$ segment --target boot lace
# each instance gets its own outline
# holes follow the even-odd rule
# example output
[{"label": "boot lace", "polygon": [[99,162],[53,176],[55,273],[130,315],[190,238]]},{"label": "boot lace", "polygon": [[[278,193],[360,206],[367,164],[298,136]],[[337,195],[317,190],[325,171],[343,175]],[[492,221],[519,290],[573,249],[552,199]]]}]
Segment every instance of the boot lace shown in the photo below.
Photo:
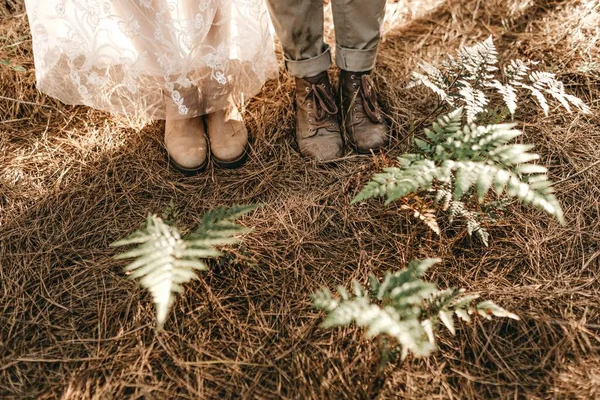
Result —
[{"label": "boot lace", "polygon": [[358,78],[354,75],[350,75],[353,82],[353,87],[357,89],[354,93],[355,101],[353,110],[355,114],[355,120],[359,120],[363,118],[368,117],[373,123],[382,123],[383,119],[382,118],[377,99],[374,82],[370,76],[365,74],[365,75],[360,76],[360,89],[358,89],[359,85],[354,81]]},{"label": "boot lace", "polygon": [[335,126],[334,122],[333,122],[338,113],[338,108],[334,98],[323,84],[312,84],[306,87],[307,94],[302,104],[308,103],[309,110],[309,130],[312,132],[316,131],[321,128],[331,128]]}]

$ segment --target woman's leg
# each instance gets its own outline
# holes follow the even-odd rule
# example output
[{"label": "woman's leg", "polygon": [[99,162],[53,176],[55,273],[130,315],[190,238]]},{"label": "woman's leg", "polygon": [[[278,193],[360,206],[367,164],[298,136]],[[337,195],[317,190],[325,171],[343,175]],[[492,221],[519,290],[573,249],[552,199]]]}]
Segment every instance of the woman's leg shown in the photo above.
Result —
[{"label": "woman's leg", "polygon": [[146,54],[148,75],[158,75],[155,79],[163,79],[171,86],[164,88],[163,97],[166,104],[164,145],[168,153],[171,164],[181,172],[188,175],[199,172],[206,167],[208,160],[208,143],[205,135],[204,122],[202,116],[186,118],[186,114],[193,115],[199,104],[199,97],[198,88],[192,84],[188,87],[170,83],[177,80],[177,76],[169,77],[160,76],[160,71],[165,70],[159,58],[164,55],[167,50],[184,58],[187,50],[182,47],[179,39],[169,28],[173,21],[180,19],[192,19],[199,6],[195,0],[184,2],[184,8],[171,10],[166,0],[152,0],[150,4],[144,5],[140,2],[134,1],[124,1],[116,2],[119,12],[125,21],[135,21],[135,31],[130,34],[130,39],[139,54]]},{"label": "woman's leg", "polygon": [[[248,145],[248,132],[241,115],[231,95],[232,85],[236,85],[235,66],[235,60],[229,60],[224,71],[216,71],[223,73],[225,80],[220,82],[216,79],[211,79],[206,87],[201,88],[204,99],[213,99],[217,104],[219,97],[225,101],[225,108],[211,113],[206,116],[206,123],[212,157],[216,165],[223,168],[233,168],[239,166],[246,160]],[[231,0],[221,0],[214,16],[214,22],[206,36],[205,43],[213,48],[217,49],[224,44],[228,53],[231,37]]]}]

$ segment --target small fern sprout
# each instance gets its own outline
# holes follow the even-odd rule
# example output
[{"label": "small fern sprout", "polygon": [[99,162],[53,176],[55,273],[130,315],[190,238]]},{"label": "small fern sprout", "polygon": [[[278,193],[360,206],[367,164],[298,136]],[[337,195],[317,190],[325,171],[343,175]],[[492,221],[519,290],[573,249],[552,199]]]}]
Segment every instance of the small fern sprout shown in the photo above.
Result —
[{"label": "small fern sprout", "polygon": [[[470,210],[464,202],[452,200],[453,197],[451,189],[451,185],[447,184],[432,191],[434,194],[434,205],[438,207],[441,211],[447,213],[449,223],[452,224],[455,220],[459,220],[465,224],[469,235],[476,238],[487,247],[489,243],[490,234],[482,224],[482,219],[480,213],[475,211]],[[490,203],[492,207],[497,208],[496,203]]]},{"label": "small fern sprout", "polygon": [[135,259],[123,269],[131,279],[138,279],[141,286],[150,292],[155,303],[158,329],[162,329],[176,295],[183,291],[183,284],[198,278],[197,272],[208,269],[203,259],[217,257],[222,254],[215,246],[238,243],[239,239],[236,236],[249,231],[232,221],[254,210],[256,206],[236,206],[231,208],[220,208],[207,212],[198,225],[195,231],[183,237],[177,228],[169,225],[156,215],[149,215],[144,227],[127,237],[112,244],[112,247],[138,245],[133,249],[117,255],[115,259]]},{"label": "small fern sprout", "polygon": [[417,196],[413,198],[418,200],[415,202],[406,202],[400,205],[400,209],[402,210],[411,212],[414,218],[421,222],[425,225],[433,232],[439,236],[440,234],[440,230],[437,219],[436,214],[436,210],[428,207],[425,203],[424,200]]},{"label": "small fern sprout", "polygon": [[482,225],[478,214],[468,209],[464,202],[458,201],[451,201],[448,210],[448,218],[450,223],[453,223],[455,219],[462,219],[466,224],[468,234],[477,238],[487,247],[489,243],[490,234]]},{"label": "small fern sprout", "polygon": [[400,347],[403,360],[410,352],[418,357],[428,356],[436,349],[435,336],[441,322],[453,336],[456,332],[454,317],[470,323],[473,315],[479,315],[489,320],[492,316],[512,318],[518,320],[518,316],[489,301],[473,304],[479,295],[465,295],[463,290],[451,289],[438,289],[435,284],[422,279],[427,270],[433,265],[441,261],[437,258],[412,261],[407,268],[394,273],[386,273],[382,281],[373,276],[369,277],[370,290],[366,290],[358,282],[353,281],[351,292],[343,287],[338,287],[336,296],[327,287],[312,295],[314,309],[325,311],[326,316],[320,327],[327,328],[354,325],[365,328],[367,337],[381,336],[394,339]]}]

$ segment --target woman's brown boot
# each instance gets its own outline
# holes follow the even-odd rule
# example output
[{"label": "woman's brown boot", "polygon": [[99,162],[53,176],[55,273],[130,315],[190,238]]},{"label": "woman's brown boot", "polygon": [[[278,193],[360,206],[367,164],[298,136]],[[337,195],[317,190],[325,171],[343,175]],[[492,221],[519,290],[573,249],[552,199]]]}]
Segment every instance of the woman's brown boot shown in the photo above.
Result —
[{"label": "woman's brown boot", "polygon": [[205,134],[203,116],[182,120],[166,120],[165,127],[165,135],[164,142],[169,156],[169,160],[172,166],[180,172],[186,175],[193,175],[204,170],[208,163],[208,145]]},{"label": "woman's brown boot", "polygon": [[216,112],[206,115],[207,131],[209,139],[212,158],[216,165],[222,168],[234,168],[244,163],[248,155],[248,132],[244,123],[242,117],[237,108],[232,106],[229,109]]},{"label": "woman's brown boot", "polygon": [[[186,119],[182,119],[177,105],[171,99],[167,99],[169,105],[167,109],[167,118],[165,122],[165,132],[164,143],[169,157],[169,161],[172,166],[180,172],[186,175],[193,175],[204,170],[208,163],[208,146],[204,124],[204,117],[202,116]],[[179,91],[184,99],[192,103],[198,101],[198,92],[196,87]]]}]

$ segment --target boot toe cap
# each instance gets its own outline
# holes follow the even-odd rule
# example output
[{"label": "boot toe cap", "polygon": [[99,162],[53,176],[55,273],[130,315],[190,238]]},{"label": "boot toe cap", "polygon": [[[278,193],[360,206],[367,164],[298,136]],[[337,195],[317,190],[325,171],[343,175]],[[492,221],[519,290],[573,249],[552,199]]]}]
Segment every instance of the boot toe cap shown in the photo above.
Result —
[{"label": "boot toe cap", "polygon": [[216,112],[208,115],[207,120],[208,133],[209,137],[212,156],[213,159],[221,163],[229,163],[237,161],[245,157],[248,145],[248,131],[239,113],[235,107],[228,110]]},{"label": "boot toe cap", "polygon": [[377,124],[366,130],[360,133],[355,133],[355,145],[359,153],[370,153],[371,150],[378,150],[382,148],[386,147],[389,141],[389,135],[388,130],[386,126],[382,124]]},{"label": "boot toe cap", "polygon": [[340,136],[340,139],[328,138],[322,138],[316,137],[305,143],[301,149],[301,153],[320,162],[329,161],[339,158],[343,155],[343,143]]},{"label": "boot toe cap", "polygon": [[207,145],[197,145],[191,146],[170,148],[168,151],[171,160],[181,167],[187,169],[195,169],[205,164],[207,157]]},{"label": "boot toe cap", "polygon": [[243,143],[232,143],[227,146],[217,147],[212,147],[212,157],[217,159],[223,162],[232,162],[237,160],[245,154],[247,150],[247,146]]},{"label": "boot toe cap", "polygon": [[186,120],[167,120],[165,127],[165,133],[164,144],[170,159],[177,165],[185,169],[195,169],[202,166],[206,163],[208,151],[208,146],[203,127],[202,120],[198,118]]}]

